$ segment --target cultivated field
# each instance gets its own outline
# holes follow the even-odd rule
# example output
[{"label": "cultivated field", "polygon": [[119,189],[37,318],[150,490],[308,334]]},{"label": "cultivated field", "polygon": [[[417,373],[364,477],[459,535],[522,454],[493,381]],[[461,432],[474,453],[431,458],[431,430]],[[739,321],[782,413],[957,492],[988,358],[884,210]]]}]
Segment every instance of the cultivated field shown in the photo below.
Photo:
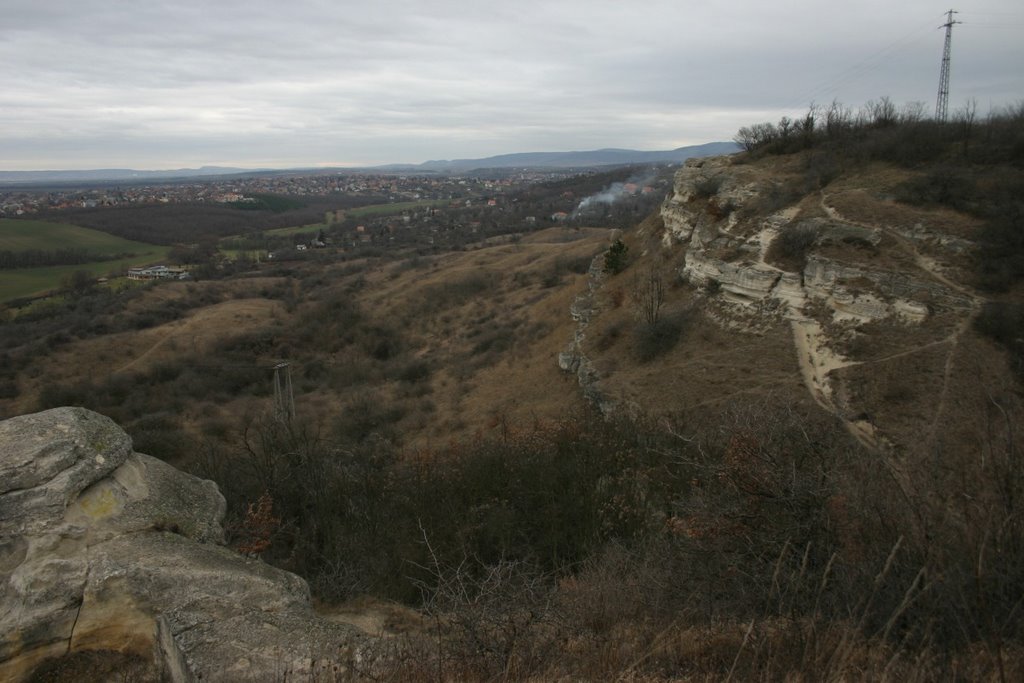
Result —
[{"label": "cultivated field", "polygon": [[296,234],[315,234],[322,230],[326,230],[328,226],[323,223],[316,223],[307,225],[272,229],[262,232],[266,236],[286,236]]},{"label": "cultivated field", "polygon": [[411,210],[429,206],[441,206],[449,204],[449,200],[428,200],[378,204],[355,208],[346,211],[347,216],[358,217],[396,213],[407,210]]},{"label": "cultivated field", "polygon": [[52,250],[56,248],[80,248],[94,253],[99,257],[130,253],[154,252],[154,245],[125,239],[100,231],[68,224],[29,220],[0,219],[0,250],[21,251],[36,249],[43,250]]},{"label": "cultivated field", "polygon": [[96,255],[96,260],[88,263],[5,270],[0,275],[0,303],[40,294],[57,288],[63,278],[78,270],[85,270],[98,277],[111,273],[118,273],[130,266],[159,261],[165,257],[169,248],[125,239],[96,230],[67,224],[38,221],[2,219],[0,223],[0,251],[22,252],[31,250],[82,249]]}]

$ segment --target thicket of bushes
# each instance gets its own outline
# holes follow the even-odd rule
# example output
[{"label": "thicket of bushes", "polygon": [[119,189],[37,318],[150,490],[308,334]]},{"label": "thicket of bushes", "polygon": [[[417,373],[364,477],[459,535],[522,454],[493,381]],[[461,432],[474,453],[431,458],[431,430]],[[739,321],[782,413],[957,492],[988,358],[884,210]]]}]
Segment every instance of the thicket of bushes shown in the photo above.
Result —
[{"label": "thicket of bushes", "polygon": [[688,310],[677,310],[652,321],[639,320],[634,332],[635,340],[635,351],[638,362],[643,363],[649,362],[673,349],[677,344],[692,316],[692,312]]},{"label": "thicket of bushes", "polygon": [[979,118],[973,101],[954,113],[950,122],[941,122],[927,118],[921,103],[911,103],[900,108],[884,97],[855,110],[835,101],[827,106],[813,106],[799,119],[782,118],[777,124],[761,123],[740,129],[734,139],[744,150],[756,156],[792,153],[808,149],[828,149],[844,161],[882,160],[909,166],[946,159],[968,159],[973,163],[1019,165],[1024,159],[1024,105],[1015,105]]},{"label": "thicket of bushes", "polygon": [[1019,303],[990,301],[986,303],[974,322],[975,328],[1001,345],[1008,352],[1011,368],[1022,382],[1024,382],[1024,303]]},{"label": "thicket of bushes", "polygon": [[[974,672],[1021,671],[1017,649],[1024,633],[1018,614],[1024,599],[1024,474],[1017,467],[1013,428],[994,413],[981,465],[974,453],[943,453],[943,468],[903,463],[897,473],[884,457],[864,451],[842,427],[810,406],[782,406],[769,402],[733,406],[718,424],[607,422],[591,414],[521,430],[502,425],[490,436],[428,452],[400,452],[381,438],[345,443],[320,437],[301,425],[274,422],[251,426],[239,452],[215,454],[197,466],[197,473],[219,481],[235,512],[267,495],[281,524],[265,557],[306,575],[320,598],[336,600],[367,593],[415,604],[437,618],[432,639],[393,654],[412,676],[426,660],[433,675],[472,679],[621,675],[624,670],[641,677],[781,678],[790,675],[817,678],[861,672],[940,671],[959,658],[971,659]],[[885,652],[881,661],[867,662],[874,652]],[[247,539],[241,518],[234,527]]]},{"label": "thicket of bushes", "polygon": [[114,260],[132,256],[132,254],[118,253],[98,253],[82,248],[65,248],[50,250],[33,249],[18,251],[0,250],[0,270],[24,268],[32,268],[53,265],[75,265],[104,260]]},{"label": "thicket of bushes", "polygon": [[[172,460],[195,450],[196,445],[182,435],[181,416],[190,401],[226,402],[246,396],[268,397],[272,389],[273,366],[283,360],[290,360],[295,395],[367,385],[365,401],[343,407],[335,432],[359,441],[400,420],[405,414],[434,410],[424,396],[431,390],[424,381],[435,370],[428,361],[411,358],[404,334],[395,324],[371,319],[355,304],[354,289],[360,281],[344,287],[325,288],[319,277],[293,281],[294,286],[258,287],[263,296],[280,299],[293,308],[296,295],[309,302],[287,324],[230,336],[203,349],[136,370],[85,378],[78,382],[46,384],[41,388],[36,409],[78,404],[109,416],[127,429],[143,452]],[[89,296],[34,316],[20,316],[0,330],[0,353],[5,341],[11,346],[0,362],[0,396],[17,392],[18,363],[43,363],[51,350],[73,339],[153,326],[182,317],[194,307],[219,302],[231,286],[238,295],[256,295],[256,291],[245,293],[238,283],[217,285],[193,286],[194,292],[129,312],[124,309],[129,302],[110,295]],[[481,282],[490,287],[490,279],[473,276],[445,291],[444,304],[473,296]],[[380,385],[396,381],[408,386],[386,406],[377,395]],[[25,344],[26,336],[39,335],[39,340]]]},{"label": "thicket of bushes", "polygon": [[248,234],[255,231],[290,227],[322,222],[325,211],[358,206],[387,200],[379,197],[354,197],[339,195],[324,198],[307,196],[300,199],[263,195],[263,200],[252,205],[253,210],[241,211],[229,205],[197,204],[178,204],[69,209],[40,214],[40,218],[48,218],[98,230],[141,242],[168,245],[195,243],[214,238]]},{"label": "thicket of bushes", "polygon": [[809,225],[791,223],[786,225],[772,241],[766,253],[766,260],[779,265],[789,271],[803,271],[808,253],[817,240],[817,231]]}]

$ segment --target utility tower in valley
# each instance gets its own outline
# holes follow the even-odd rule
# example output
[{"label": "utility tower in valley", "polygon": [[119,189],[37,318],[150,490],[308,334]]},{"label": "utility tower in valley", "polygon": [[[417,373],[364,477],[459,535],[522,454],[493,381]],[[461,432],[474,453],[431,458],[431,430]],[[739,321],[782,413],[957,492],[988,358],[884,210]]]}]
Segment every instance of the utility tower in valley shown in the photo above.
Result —
[{"label": "utility tower in valley", "polygon": [[952,29],[953,25],[962,22],[954,21],[953,16],[957,12],[951,9],[947,13],[947,22],[938,28],[945,28],[945,39],[941,65],[939,85],[936,104],[935,119],[940,122],[946,121],[947,117],[949,90],[951,44]]},{"label": "utility tower in valley", "polygon": [[274,366],[274,414],[276,418],[285,423],[290,423],[295,416],[295,410],[289,362],[282,362]]}]

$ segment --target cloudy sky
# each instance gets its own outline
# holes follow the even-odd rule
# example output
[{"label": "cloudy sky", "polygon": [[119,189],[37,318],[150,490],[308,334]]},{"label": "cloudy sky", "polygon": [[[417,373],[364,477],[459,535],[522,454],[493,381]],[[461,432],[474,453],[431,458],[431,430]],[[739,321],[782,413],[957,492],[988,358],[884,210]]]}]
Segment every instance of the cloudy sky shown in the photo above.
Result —
[{"label": "cloudy sky", "polygon": [[[413,162],[525,151],[561,151],[614,147],[664,149],[731,138],[740,126],[804,112],[809,103],[837,100],[852,107],[885,95],[898,103],[921,101],[934,110],[947,6],[921,0],[773,0],[646,0],[516,0],[0,0],[0,171],[118,167],[167,168],[204,166],[285,167]],[[1024,9],[1018,0],[961,1],[954,30],[950,110],[974,97],[980,113],[1024,100]]]}]

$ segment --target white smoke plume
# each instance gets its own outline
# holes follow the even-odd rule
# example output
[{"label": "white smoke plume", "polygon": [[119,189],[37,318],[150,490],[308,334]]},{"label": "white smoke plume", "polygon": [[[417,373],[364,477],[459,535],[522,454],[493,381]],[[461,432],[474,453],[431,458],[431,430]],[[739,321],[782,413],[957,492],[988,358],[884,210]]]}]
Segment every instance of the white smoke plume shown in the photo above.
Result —
[{"label": "white smoke plume", "polygon": [[603,190],[587,197],[582,200],[571,215],[575,217],[588,210],[594,208],[601,203],[610,205],[623,198],[635,195],[646,185],[650,184],[656,177],[655,173],[649,172],[642,174],[636,174],[625,181],[613,183]]}]

